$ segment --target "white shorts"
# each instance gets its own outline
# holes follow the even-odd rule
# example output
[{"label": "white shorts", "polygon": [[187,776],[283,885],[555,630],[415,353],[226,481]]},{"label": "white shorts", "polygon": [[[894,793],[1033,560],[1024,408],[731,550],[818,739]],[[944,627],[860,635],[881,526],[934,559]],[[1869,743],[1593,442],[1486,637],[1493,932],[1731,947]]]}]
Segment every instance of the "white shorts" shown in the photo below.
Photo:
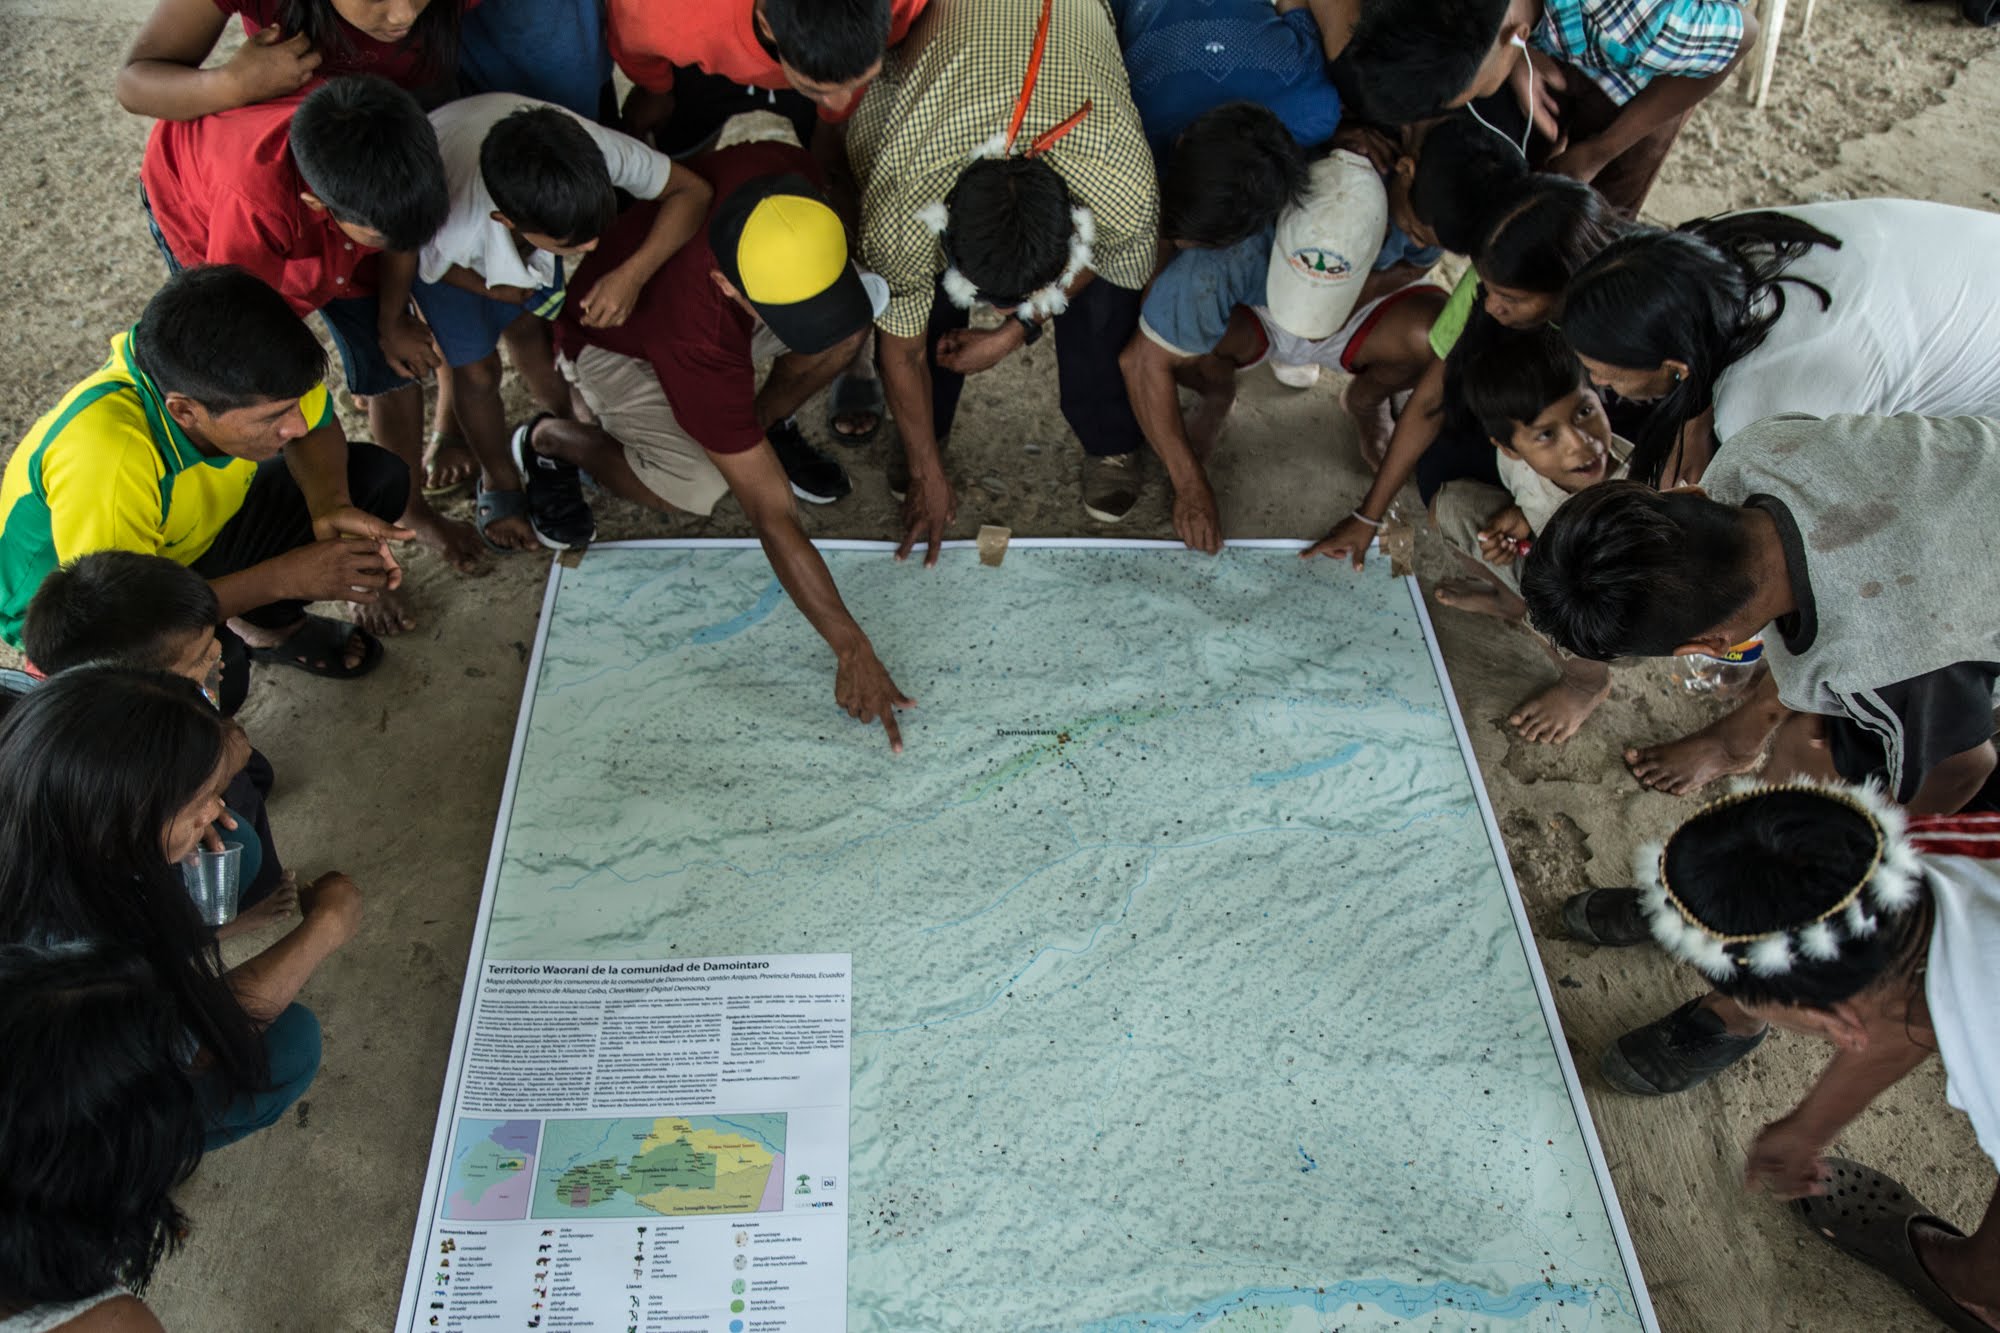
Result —
[{"label": "white shorts", "polygon": [[1353,375],[1361,348],[1377,323],[1396,305],[1419,291],[1438,290],[1433,283],[1417,281],[1388,293],[1357,308],[1342,327],[1327,339],[1315,340],[1300,337],[1275,324],[1267,308],[1252,307],[1265,335],[1266,349],[1246,369],[1268,359],[1280,365],[1316,365]]}]

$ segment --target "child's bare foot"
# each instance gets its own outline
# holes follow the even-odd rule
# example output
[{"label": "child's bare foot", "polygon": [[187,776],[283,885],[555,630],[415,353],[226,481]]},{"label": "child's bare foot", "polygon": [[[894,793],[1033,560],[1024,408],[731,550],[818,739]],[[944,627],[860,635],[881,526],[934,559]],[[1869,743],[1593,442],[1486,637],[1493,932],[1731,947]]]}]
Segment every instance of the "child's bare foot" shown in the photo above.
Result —
[{"label": "child's bare foot", "polygon": [[1232,411],[1235,397],[1233,380],[1226,389],[1202,393],[1195,408],[1187,417],[1186,428],[1190,445],[1197,457],[1205,461],[1214,449]]},{"label": "child's bare foot", "polygon": [[277,888],[263,900],[243,911],[232,921],[217,929],[215,937],[219,940],[226,939],[238,934],[249,933],[290,918],[295,912],[298,894],[296,876],[288,870],[282,877]]},{"label": "child's bare foot", "polygon": [[433,433],[422,456],[425,473],[424,486],[426,490],[448,490],[459,486],[478,475],[478,462],[466,442],[454,436]]},{"label": "child's bare foot", "polygon": [[1661,745],[1642,748],[1628,747],[1622,755],[1633,776],[1644,786],[1671,795],[1686,795],[1720,778],[1753,770],[1762,754],[1762,736],[1745,747],[1739,726],[1731,726],[1740,714],[1732,714],[1686,737]]},{"label": "child's bare foot", "polygon": [[1351,381],[1341,394],[1341,405],[1355,421],[1360,452],[1365,463],[1373,470],[1380,470],[1394,429],[1394,414],[1388,398],[1369,391],[1356,392],[1357,381]]},{"label": "child's bare foot", "polygon": [[409,613],[399,591],[384,591],[375,603],[349,603],[350,617],[358,627],[378,637],[394,636],[415,629],[418,623]]},{"label": "child's bare foot", "polygon": [[471,524],[446,518],[421,499],[414,497],[398,525],[415,532],[417,541],[436,550],[445,561],[462,574],[483,573],[481,558],[484,548],[478,533]]},{"label": "child's bare foot", "polygon": [[1435,599],[1441,604],[1472,613],[1491,616],[1509,621],[1520,621],[1526,614],[1525,602],[1516,594],[1485,579],[1453,579],[1439,582],[1434,589]]},{"label": "child's bare foot", "polygon": [[1565,678],[1521,704],[1508,718],[1508,722],[1523,739],[1544,744],[1561,744],[1573,736],[1610,694],[1608,672],[1601,685],[1595,688]]}]

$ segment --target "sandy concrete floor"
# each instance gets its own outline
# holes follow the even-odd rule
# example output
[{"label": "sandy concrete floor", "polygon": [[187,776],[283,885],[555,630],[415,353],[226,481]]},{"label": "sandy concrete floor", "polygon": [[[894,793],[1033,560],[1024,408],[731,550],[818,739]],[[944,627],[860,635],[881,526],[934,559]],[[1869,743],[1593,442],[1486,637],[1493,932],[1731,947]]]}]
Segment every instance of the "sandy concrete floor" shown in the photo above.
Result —
[{"label": "sandy concrete floor", "polygon": [[[411,560],[413,602],[421,623],[369,681],[343,686],[288,673],[262,675],[244,719],[282,775],[273,813],[288,861],[306,873],[342,867],[369,892],[366,926],[305,992],[327,1029],[325,1071],[309,1096],[281,1125],[209,1160],[185,1192],[195,1234],[155,1284],[155,1302],[170,1328],[212,1330],[385,1330],[393,1318],[545,564],[519,556],[465,581],[422,553]],[[1737,206],[1894,192],[2000,209],[2000,33],[1971,30],[1947,4],[1831,0],[1806,39],[1792,31],[1766,113],[1727,93],[1699,112],[1652,203],[1661,221]],[[0,225],[24,255],[2,280],[14,321],[0,349],[0,441],[11,442],[74,381],[101,361],[107,337],[133,319],[162,276],[133,197],[145,125],[115,106],[110,81],[145,0],[0,0]],[[1742,1145],[1807,1086],[1823,1055],[1802,1040],[1778,1039],[1717,1084],[1669,1102],[1621,1098],[1586,1075],[1594,1111],[1664,1327],[1677,1331],[1922,1329],[1933,1325],[1896,1290],[1803,1233],[1778,1204],[1740,1191]],[[1620,744],[1679,735],[1703,714],[1658,665],[1619,671],[1612,699],[1585,734],[1559,750],[1513,740],[1501,719],[1552,673],[1525,633],[1439,608],[1438,630],[1538,933],[1574,1053],[1589,1072],[1604,1041],[1689,994],[1686,977],[1649,952],[1597,953],[1562,940],[1554,909],[1576,887],[1624,882],[1632,844],[1665,831],[1688,806],[1638,789],[1616,760]],[[1053,411],[1052,354],[1043,347],[972,383],[954,445],[962,536],[991,521],[1026,535],[1170,536],[1162,487],[1118,530],[1089,523],[1075,501],[1076,450]],[[1331,383],[1299,394],[1252,375],[1214,466],[1230,536],[1316,536],[1359,495],[1364,479]],[[1993,1179],[1933,1066],[1909,1080],[1844,1136],[1840,1149],[1896,1174],[1947,1217],[1973,1222]],[[892,536],[880,443],[850,455],[857,495],[805,518],[815,536]],[[670,522],[601,501],[601,535],[740,535],[746,528],[729,502],[713,520]],[[1426,538],[1419,565],[1434,576],[1444,557]]]}]

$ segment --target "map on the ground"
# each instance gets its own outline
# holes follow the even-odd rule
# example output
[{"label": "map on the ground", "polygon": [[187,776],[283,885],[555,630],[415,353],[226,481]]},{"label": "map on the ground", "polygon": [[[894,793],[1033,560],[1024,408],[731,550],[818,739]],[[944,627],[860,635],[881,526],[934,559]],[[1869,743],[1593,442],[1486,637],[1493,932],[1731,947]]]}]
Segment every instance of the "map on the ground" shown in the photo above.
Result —
[{"label": "map on the ground", "polygon": [[781,1212],[784,1205],[784,1154],[787,1118],[784,1114],[548,1120],[536,1182],[532,1215],[539,1219],[578,1220],[590,1217],[642,1217]]},{"label": "map on the ground", "polygon": [[463,1118],[459,1121],[457,1148],[448,1166],[444,1215],[453,1221],[487,1221],[518,1220],[526,1216],[533,1179],[541,1121],[531,1119],[491,1120]]},{"label": "map on the ground", "polygon": [[[826,553],[842,596],[917,709],[904,716],[905,754],[835,709],[833,656],[784,594],[754,543],[603,545],[554,575],[529,687],[483,935],[484,960],[634,959],[851,951],[854,965],[848,1329],[1078,1333],[1300,1333],[1379,1328],[1629,1330],[1654,1326],[1478,782],[1409,582],[1297,559],[1294,549],[1233,548],[1214,559],[1173,547],[1015,542],[997,569],[956,548],[932,571],[855,543]],[[782,1184],[782,1133],[657,1119],[548,1123],[532,1165],[534,1211],[672,1211],[698,1195],[748,1200],[761,1159]],[[471,1207],[493,1196],[521,1143],[500,1131],[475,1180],[469,1162],[450,1182]]]}]

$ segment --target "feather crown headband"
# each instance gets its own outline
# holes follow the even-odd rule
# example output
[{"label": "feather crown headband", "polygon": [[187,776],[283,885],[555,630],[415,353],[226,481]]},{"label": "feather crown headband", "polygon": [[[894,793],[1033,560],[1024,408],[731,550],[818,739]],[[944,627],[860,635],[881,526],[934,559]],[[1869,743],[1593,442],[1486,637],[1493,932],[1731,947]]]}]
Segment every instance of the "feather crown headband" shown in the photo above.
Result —
[{"label": "feather crown headband", "polygon": [[[1067,288],[1093,263],[1094,219],[1089,209],[1074,205],[1070,210],[1071,229],[1065,266],[1054,280],[1011,304],[1033,320],[1061,313],[1067,308]],[[988,139],[973,153],[969,161],[1000,160],[1012,156],[1045,57],[1054,0],[1043,0],[1026,74],[1005,131]],[[923,206],[916,218],[941,241],[948,263],[940,282],[948,299],[960,309],[971,309],[983,299],[977,285],[961,270],[951,254],[948,235],[950,215],[949,205],[941,200]],[[1088,98],[1074,113],[1032,140],[1022,156],[1032,159],[1047,151],[1085,119],[1094,105]]]},{"label": "feather crown headband", "polygon": [[1672,841],[1648,843],[1638,849],[1634,865],[1642,909],[1656,940],[1672,955],[1696,967],[1713,980],[1724,981],[1747,972],[1766,977],[1787,974],[1800,958],[1825,962],[1838,958],[1845,943],[1874,935],[1883,917],[1899,915],[1917,903],[1922,868],[1909,834],[1907,815],[1879,787],[1834,783],[1799,782],[1740,789],[1701,808],[1673,837],[1706,814],[1777,792],[1809,793],[1846,807],[1866,820],[1874,832],[1874,854],[1845,893],[1814,918],[1759,934],[1728,934],[1703,921],[1674,891],[1667,874],[1667,857]]}]

